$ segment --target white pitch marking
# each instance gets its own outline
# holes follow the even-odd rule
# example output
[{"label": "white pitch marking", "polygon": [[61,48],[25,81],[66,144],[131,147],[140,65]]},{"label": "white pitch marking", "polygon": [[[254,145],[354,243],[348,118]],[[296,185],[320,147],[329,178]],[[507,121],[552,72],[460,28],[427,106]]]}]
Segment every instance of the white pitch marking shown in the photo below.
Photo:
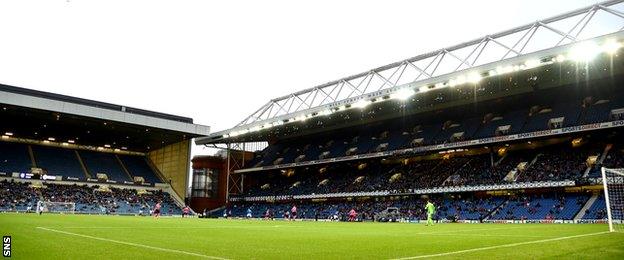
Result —
[{"label": "white pitch marking", "polygon": [[231,229],[238,228],[250,229],[267,228],[293,228],[304,227],[302,226],[279,225],[265,226],[251,226],[247,225],[245,226],[198,226],[170,227],[136,227],[114,226],[93,226],[95,227],[77,226],[55,227],[53,228],[72,229],[226,229],[233,228]]},{"label": "white pitch marking", "polygon": [[411,259],[428,258],[437,257],[451,255],[466,253],[472,252],[489,250],[493,249],[502,248],[512,247],[524,245],[542,243],[563,240],[582,237],[591,236],[609,233],[608,231],[593,233],[562,237],[547,239],[532,241],[514,243],[501,245],[492,246],[477,248],[448,252],[436,254],[424,255],[408,257],[397,258],[393,260],[404,260]]},{"label": "white pitch marking", "polygon": [[551,236],[546,236],[526,235],[517,235],[497,234],[471,234],[451,233],[443,233],[439,234],[431,233],[416,233],[416,235],[423,235],[444,236],[460,236],[475,237],[473,236],[482,237],[517,237],[538,238],[544,238],[553,237]]},{"label": "white pitch marking", "polygon": [[515,226],[517,227],[513,227],[493,228],[487,228],[469,229],[459,230],[449,231],[429,232],[425,232],[417,233],[421,235],[436,234],[453,234],[461,232],[465,232],[482,231],[502,230],[526,228],[525,226]]},{"label": "white pitch marking", "polygon": [[204,255],[196,253],[172,249],[163,248],[146,245],[128,242],[121,241],[110,239],[92,236],[80,234],[64,231],[58,230],[42,227],[38,227],[36,228],[52,232],[81,237],[86,238],[103,241],[120,244],[150,249],[162,251],[167,252],[182,254],[193,256],[210,259],[224,260],[228,260],[230,259],[213,256]]}]

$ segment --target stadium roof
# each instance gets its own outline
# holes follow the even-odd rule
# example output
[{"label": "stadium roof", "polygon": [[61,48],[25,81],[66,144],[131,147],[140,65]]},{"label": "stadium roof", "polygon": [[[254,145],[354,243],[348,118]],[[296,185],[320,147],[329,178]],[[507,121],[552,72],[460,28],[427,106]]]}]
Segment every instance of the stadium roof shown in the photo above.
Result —
[{"label": "stadium roof", "polygon": [[60,143],[65,142],[88,146],[143,152],[192,138],[205,136],[209,134],[210,127],[194,124],[191,118],[183,117],[118,105],[28,89],[0,84],[0,114],[3,122],[0,126],[0,134],[9,138],[20,138],[32,140],[51,141]]},{"label": "stadium roof", "polygon": [[211,144],[268,140],[275,133],[297,123],[314,118],[319,122],[338,112],[356,110],[372,103],[389,100],[404,100],[412,96],[423,95],[425,92],[477,82],[484,78],[505,73],[531,69],[550,64],[551,58],[573,59],[608,45],[620,45],[624,35],[624,0],[613,0],[604,2],[545,19],[449,47],[423,54],[361,73],[277,98],[271,100],[233,128],[211,134],[207,137],[197,139],[196,144]]}]

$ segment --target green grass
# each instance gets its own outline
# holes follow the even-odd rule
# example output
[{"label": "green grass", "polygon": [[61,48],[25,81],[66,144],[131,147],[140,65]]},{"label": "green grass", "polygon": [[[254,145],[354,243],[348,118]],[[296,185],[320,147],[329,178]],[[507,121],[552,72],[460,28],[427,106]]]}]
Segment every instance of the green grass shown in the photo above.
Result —
[{"label": "green grass", "polygon": [[[266,221],[256,220],[220,220],[165,218],[105,216],[13,214],[0,214],[0,235],[12,235],[12,253],[14,259],[142,259],[149,258],[172,259],[200,258],[207,256],[231,259],[388,259],[436,254],[474,249],[478,250],[440,256],[437,258],[470,259],[553,259],[624,259],[624,233],[604,233],[558,240],[541,241],[551,239],[602,232],[607,230],[607,226],[602,224],[440,224],[430,227],[419,224],[395,223],[358,223]],[[166,249],[161,251],[150,247]],[[532,242],[527,244],[513,243]],[[511,244],[506,247],[496,247]]]}]

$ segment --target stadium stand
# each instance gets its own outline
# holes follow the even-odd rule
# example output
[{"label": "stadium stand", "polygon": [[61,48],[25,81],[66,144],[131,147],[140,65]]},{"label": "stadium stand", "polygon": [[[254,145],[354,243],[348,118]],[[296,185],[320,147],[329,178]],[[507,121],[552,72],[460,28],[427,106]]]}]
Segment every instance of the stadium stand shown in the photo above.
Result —
[{"label": "stadium stand", "polygon": [[563,195],[553,194],[547,195],[537,195],[523,196],[509,199],[492,217],[492,219],[552,219],[571,220],[579,211],[588,199],[588,196],[572,194]]},{"label": "stadium stand", "polygon": [[[482,148],[472,149],[485,152],[474,155],[463,154],[443,156],[434,153],[433,158],[423,158],[414,162],[386,163],[376,159],[303,168],[292,170],[274,170],[259,177],[258,185],[252,187],[246,192],[246,196],[318,194],[344,192],[385,191],[406,191],[412,189],[454,186],[486,185],[512,183],[526,183],[544,181],[573,181],[582,178],[586,170],[601,167],[594,165],[588,165],[588,158],[600,155],[600,151],[607,145],[603,142],[590,140],[584,145],[575,148],[568,142],[538,147],[536,142],[501,155],[492,153],[489,149]],[[610,161],[623,155],[609,157],[605,163],[611,166]]]},{"label": "stadium stand", "polygon": [[[439,206],[436,215],[436,219],[446,221],[469,220],[485,221],[490,220],[550,220],[556,219],[565,220],[571,220],[588,200],[589,196],[585,194],[567,194],[546,193],[537,195],[528,195],[504,197],[489,196],[485,197],[463,196],[449,197],[435,196],[430,199]],[[406,219],[424,219],[422,200],[415,198],[407,199],[354,202],[332,202],[324,203],[320,202],[262,203],[235,203],[224,210],[231,217],[245,217],[248,209],[252,211],[254,217],[262,218],[269,209],[275,218],[285,218],[285,214],[293,205],[297,206],[301,213],[299,217],[311,219],[329,219],[335,216],[344,220],[348,211],[353,208],[360,214],[360,220],[373,220],[376,213],[390,207],[399,208],[402,217]],[[605,215],[593,216],[586,215],[588,219],[602,219]],[[223,211],[217,211],[212,214],[217,217],[222,216]]]},{"label": "stadium stand", "polygon": [[107,175],[109,179],[121,181],[133,181],[131,177],[126,173],[122,167],[114,154],[100,153],[89,151],[79,151],[79,153],[82,158],[85,165],[91,176],[95,176],[99,173],[103,173]]},{"label": "stadium stand", "polygon": [[[568,181],[580,183],[590,183],[596,176],[586,176],[585,172],[594,173],[602,166],[619,167],[624,159],[624,155],[618,145],[621,135],[618,131],[604,131],[594,135],[573,135],[559,139],[545,138],[489,147],[480,146],[448,153],[436,153],[413,155],[395,158],[357,160],[338,163],[324,164],[291,169],[272,170],[246,175],[257,180],[239,197],[244,200],[235,200],[224,212],[232,217],[245,217],[248,209],[252,210],[254,217],[263,217],[268,208],[277,218],[282,218],[292,205],[297,205],[303,218],[318,219],[345,219],[348,211],[352,208],[361,213],[360,220],[373,220],[375,214],[389,207],[398,207],[403,219],[423,219],[422,199],[411,192],[420,189],[426,189],[466,187],[482,185],[526,184],[552,181]],[[572,221],[585,206],[586,210],[582,220],[601,220],[605,218],[604,198],[600,195],[596,201],[590,201],[591,193],[567,192],[544,188],[533,190],[529,193],[512,193],[506,196],[481,195],[477,197],[475,193],[453,193],[446,195],[433,195],[432,200],[439,206],[436,218],[443,221],[469,220],[480,221],[537,220],[561,220]],[[341,196],[348,198],[350,194],[388,191],[392,194],[407,194],[402,197],[377,197],[373,199],[365,197],[357,202],[340,200]],[[337,194],[333,200],[312,202],[291,196]],[[276,202],[245,201],[245,198],[262,198],[262,196]],[[217,211],[212,216],[223,216],[223,211]]]},{"label": "stadium stand", "polygon": [[[29,149],[31,149],[34,160],[37,167],[43,169],[46,174],[57,176],[72,177],[76,180],[84,180],[88,178],[97,178],[96,173],[103,173],[107,174],[109,179],[120,182],[127,181],[132,181],[131,177],[138,176],[143,177],[146,182],[151,183],[163,183],[155,171],[148,163],[146,158],[142,156],[130,155],[117,155],[109,153],[90,151],[81,151],[48,146],[22,144],[18,143],[0,142],[1,159],[0,172],[10,173],[14,172],[23,173],[29,173],[33,165],[30,158]],[[87,175],[79,160],[82,159],[89,174]],[[124,167],[129,172],[125,173]]]},{"label": "stadium stand", "polygon": [[583,219],[605,219],[607,216],[607,207],[606,205],[604,196],[601,194],[587,210],[583,216]]},{"label": "stadium stand", "polygon": [[129,172],[133,176],[139,176],[144,178],[146,182],[155,183],[161,183],[162,181],[156,174],[155,172],[149,165],[144,157],[134,156],[120,155],[119,157],[121,161],[125,166]]},{"label": "stadium stand", "polygon": [[51,147],[32,145],[33,155],[38,167],[46,170],[48,174],[54,175],[58,175],[83,179],[87,176],[86,175],[77,157],[76,151],[68,149],[63,149]]},{"label": "stadium stand", "polygon": [[20,182],[5,180],[0,181],[0,182],[0,211],[25,211],[29,210],[34,211],[38,201],[63,202],[73,202],[76,204],[75,209],[76,213],[91,214],[147,215],[150,215],[150,210],[156,203],[160,201],[162,205],[162,211],[164,215],[181,215],[181,208],[176,204],[168,193],[158,190],[145,190],[134,188],[121,188],[111,187],[103,190],[99,185],[90,186],[73,184],[60,184],[44,182],[42,186],[35,186],[29,182]]},{"label": "stadium stand", "polygon": [[0,171],[8,173],[16,172],[20,173],[29,172],[33,166],[29,154],[27,145],[15,143],[4,142],[0,142]]},{"label": "stadium stand", "polygon": [[417,125],[401,124],[390,122],[382,124],[374,124],[361,129],[356,128],[351,131],[342,131],[337,134],[322,134],[310,137],[308,142],[285,140],[269,146],[254,159],[252,166],[264,166],[284,164],[299,162],[361,154],[419,146],[454,142],[472,139],[478,139],[510,134],[525,133],[592,123],[605,122],[617,119],[610,114],[615,109],[624,108],[624,98],[621,94],[608,99],[589,96],[580,99],[563,97],[549,101],[539,101],[542,105],[520,108],[501,108],[494,111],[481,114],[463,113],[465,119],[459,121],[453,120],[440,121],[438,114],[428,117],[415,117],[404,121],[415,121],[422,122]]}]

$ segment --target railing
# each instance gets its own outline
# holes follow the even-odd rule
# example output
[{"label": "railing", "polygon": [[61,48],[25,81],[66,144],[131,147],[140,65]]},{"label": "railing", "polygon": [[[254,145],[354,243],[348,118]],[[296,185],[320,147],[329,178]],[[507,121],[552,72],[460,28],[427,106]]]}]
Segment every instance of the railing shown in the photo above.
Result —
[{"label": "railing", "polygon": [[413,195],[430,194],[445,193],[468,192],[482,191],[503,190],[524,189],[539,188],[566,187],[575,186],[575,181],[566,180],[564,181],[552,181],[530,182],[486,185],[464,186],[439,187],[420,189],[410,189],[406,191],[388,190],[365,192],[348,192],[338,193],[316,194],[294,195],[257,196],[239,197],[231,197],[230,201],[234,202],[243,201],[249,202],[272,201],[283,201],[305,199],[318,199],[337,198],[360,197],[374,197],[398,195]]}]

